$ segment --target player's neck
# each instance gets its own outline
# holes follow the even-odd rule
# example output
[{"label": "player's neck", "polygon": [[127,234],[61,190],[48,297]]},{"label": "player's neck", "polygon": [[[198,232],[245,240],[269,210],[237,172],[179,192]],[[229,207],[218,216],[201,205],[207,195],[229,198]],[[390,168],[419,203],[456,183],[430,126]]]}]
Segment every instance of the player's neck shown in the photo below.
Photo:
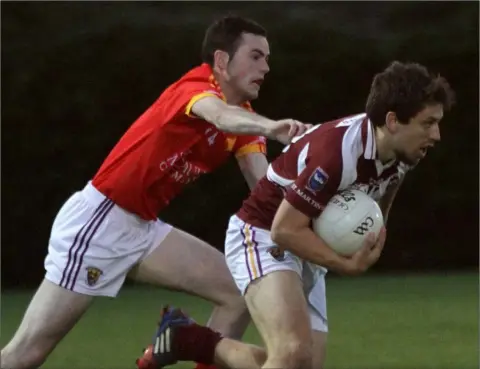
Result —
[{"label": "player's neck", "polygon": [[232,89],[230,85],[224,80],[214,72],[214,75],[220,87],[222,92],[225,97],[226,101],[229,105],[237,105],[239,106],[246,102],[246,100]]},{"label": "player's neck", "polygon": [[384,164],[389,162],[396,158],[395,153],[393,149],[389,135],[384,131],[383,127],[377,127],[375,130],[375,136],[377,152],[377,159],[381,161]]}]

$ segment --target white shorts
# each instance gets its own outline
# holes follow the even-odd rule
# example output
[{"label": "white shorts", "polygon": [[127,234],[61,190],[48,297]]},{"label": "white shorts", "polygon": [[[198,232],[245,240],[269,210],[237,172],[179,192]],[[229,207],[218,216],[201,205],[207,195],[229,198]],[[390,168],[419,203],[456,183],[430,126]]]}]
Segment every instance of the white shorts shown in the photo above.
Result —
[{"label": "white shorts", "polygon": [[230,218],[227,231],[225,245],[225,256],[228,267],[241,293],[244,295],[251,281],[276,271],[287,270],[295,271],[303,281],[304,292],[308,302],[308,306],[313,330],[327,332],[328,328],[326,304],[325,277],[326,269],[304,261],[296,256],[289,252],[280,253],[277,247],[271,238],[270,231],[258,228],[244,222],[235,215]]},{"label": "white shorts", "polygon": [[65,202],[54,220],[49,241],[48,254],[45,260],[46,279],[66,289],[87,295],[116,297],[124,282],[127,274],[132,267],[152,252],[164,239],[173,227],[158,220],[146,221],[124,210],[115,204],[101,193],[89,182],[82,191],[76,192]]}]

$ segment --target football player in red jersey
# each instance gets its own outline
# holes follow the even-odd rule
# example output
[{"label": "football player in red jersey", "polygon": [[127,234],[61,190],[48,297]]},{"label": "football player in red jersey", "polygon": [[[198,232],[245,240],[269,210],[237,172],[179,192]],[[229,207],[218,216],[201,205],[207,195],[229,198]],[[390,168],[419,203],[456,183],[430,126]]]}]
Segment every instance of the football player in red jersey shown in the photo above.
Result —
[{"label": "football player in red jersey", "polygon": [[40,366],[50,353],[87,310],[95,296],[116,296],[128,274],[135,280],[186,292],[202,297],[216,304],[208,326],[227,337],[240,338],[250,320],[243,297],[238,292],[221,252],[194,237],[159,220],[157,216],[182,189],[201,175],[215,170],[234,154],[250,188],[266,173],[265,137],[287,144],[295,136],[304,132],[309,126],[291,119],[274,121],[253,112],[249,101],[257,98],[268,69],[269,46],[264,29],[253,21],[233,16],[220,19],[208,28],[203,43],[203,64],[191,70],[165,90],[160,96],[131,126],[112,150],[93,178],[84,189],[73,194],[61,208],[53,223],[45,265],[45,278],[34,296],[14,337],[1,351],[1,367],[11,369],[35,368]]},{"label": "football player in red jersey", "polygon": [[418,64],[394,62],[386,70],[375,76],[366,105],[366,112],[315,126],[285,148],[283,153],[269,165],[266,176],[259,181],[239,211],[230,218],[225,243],[225,256],[230,270],[240,291],[244,294],[251,315],[264,341],[267,350],[222,337],[211,329],[192,323],[179,309],[165,309],[153,343],[148,352],[141,360],[144,368],[154,369],[171,364],[178,360],[192,360],[234,369],[287,368],[318,369],[323,368],[328,327],[326,309],[325,276],[328,269],[344,275],[356,275],[364,272],[379,259],[387,234],[384,227],[377,240],[371,233],[362,248],[351,257],[339,256],[311,229],[311,220],[318,217],[331,198],[339,191],[355,188],[365,192],[379,203],[386,219],[395,196],[407,171],[417,164],[440,139],[439,123],[454,101],[454,93],[444,78],[430,74],[426,68]]}]

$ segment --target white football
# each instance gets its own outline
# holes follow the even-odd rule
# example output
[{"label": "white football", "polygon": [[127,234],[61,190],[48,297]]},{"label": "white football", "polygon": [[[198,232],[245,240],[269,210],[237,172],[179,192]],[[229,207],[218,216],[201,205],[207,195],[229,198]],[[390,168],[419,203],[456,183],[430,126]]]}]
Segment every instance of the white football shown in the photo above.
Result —
[{"label": "white football", "polygon": [[345,256],[351,255],[361,247],[367,234],[372,232],[378,235],[384,223],[383,215],[379,206],[374,200],[365,193],[359,190],[353,189],[341,191],[333,196],[319,217],[313,221],[313,231],[334,250],[338,253]]}]

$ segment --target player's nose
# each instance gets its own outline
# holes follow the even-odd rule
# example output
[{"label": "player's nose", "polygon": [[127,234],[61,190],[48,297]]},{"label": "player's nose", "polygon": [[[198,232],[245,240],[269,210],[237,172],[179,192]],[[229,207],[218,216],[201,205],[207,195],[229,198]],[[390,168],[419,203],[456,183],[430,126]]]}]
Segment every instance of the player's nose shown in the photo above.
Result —
[{"label": "player's nose", "polygon": [[260,70],[263,75],[267,74],[270,70],[268,62],[265,59],[262,64],[261,62]]},{"label": "player's nose", "polygon": [[439,125],[437,124],[435,124],[431,126],[430,133],[430,139],[435,142],[439,142],[441,140],[440,129]]}]

